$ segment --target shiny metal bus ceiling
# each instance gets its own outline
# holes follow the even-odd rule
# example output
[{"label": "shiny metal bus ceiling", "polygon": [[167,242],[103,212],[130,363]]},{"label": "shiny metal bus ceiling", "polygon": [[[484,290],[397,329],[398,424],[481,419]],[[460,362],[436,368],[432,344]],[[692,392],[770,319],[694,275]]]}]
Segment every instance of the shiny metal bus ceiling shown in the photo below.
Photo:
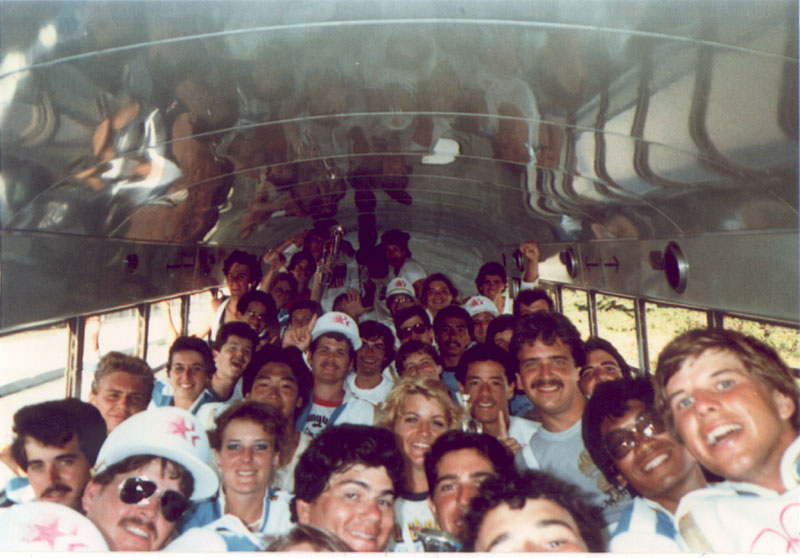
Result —
[{"label": "shiny metal bus ceiling", "polygon": [[[367,223],[410,231],[414,256],[430,270],[448,271],[466,293],[481,262],[509,258],[520,239],[535,238],[543,247],[543,280],[798,322],[797,2],[787,1],[410,1],[226,2],[1,2],[0,119],[2,130],[0,221],[2,225],[2,329],[204,288],[220,278],[220,258],[234,246],[258,253],[319,220],[336,219],[354,242]],[[679,293],[652,261],[675,241],[688,261],[689,279]],[[577,260],[571,275],[562,264],[567,251]]]}]

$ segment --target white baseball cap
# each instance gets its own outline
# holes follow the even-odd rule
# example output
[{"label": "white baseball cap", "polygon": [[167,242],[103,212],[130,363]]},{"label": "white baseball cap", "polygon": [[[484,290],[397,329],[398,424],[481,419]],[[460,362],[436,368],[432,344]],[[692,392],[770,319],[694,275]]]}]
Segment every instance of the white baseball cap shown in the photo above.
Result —
[{"label": "white baseball cap", "polygon": [[467,299],[462,306],[466,310],[467,310],[471,317],[484,312],[489,312],[496,318],[499,314],[497,308],[493,301],[481,295],[476,295]]},{"label": "white baseball cap", "polygon": [[314,341],[323,334],[335,332],[342,334],[351,342],[354,350],[359,350],[362,344],[357,323],[346,313],[333,311],[325,313],[318,318],[311,333],[312,341]]},{"label": "white baseball cap", "polygon": [[32,552],[53,551],[65,552],[72,551],[82,552],[97,551],[109,551],[108,546],[102,534],[92,521],[80,513],[65,505],[51,502],[32,502],[7,508],[0,512],[0,550]]},{"label": "white baseball cap", "polygon": [[136,414],[125,420],[109,434],[98,453],[94,475],[101,473],[113,465],[129,457],[137,455],[154,455],[167,458],[185,467],[194,477],[194,489],[190,500],[197,501],[213,496],[219,488],[219,479],[214,470],[210,467],[211,453],[206,431],[194,415],[182,408],[171,407],[155,407]]},{"label": "white baseball cap", "polygon": [[393,279],[388,283],[386,291],[386,298],[399,294],[405,294],[409,296],[413,299],[416,296],[412,284],[406,278],[398,277]]}]

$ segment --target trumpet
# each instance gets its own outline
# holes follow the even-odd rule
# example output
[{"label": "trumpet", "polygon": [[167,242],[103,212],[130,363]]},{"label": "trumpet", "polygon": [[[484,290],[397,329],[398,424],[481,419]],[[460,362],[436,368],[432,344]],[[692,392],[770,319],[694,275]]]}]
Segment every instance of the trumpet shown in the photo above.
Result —
[{"label": "trumpet", "polygon": [[344,234],[344,229],[339,225],[333,225],[330,229],[328,238],[323,247],[323,254],[322,258],[323,266],[323,272],[321,278],[321,285],[328,288],[334,279],[334,274],[342,237]]}]

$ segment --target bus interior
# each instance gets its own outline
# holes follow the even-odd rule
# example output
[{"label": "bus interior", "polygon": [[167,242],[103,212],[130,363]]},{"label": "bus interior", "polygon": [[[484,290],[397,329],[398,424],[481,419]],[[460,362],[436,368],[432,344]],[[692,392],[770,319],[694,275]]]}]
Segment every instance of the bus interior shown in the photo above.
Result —
[{"label": "bus interior", "polygon": [[525,262],[517,247],[527,239],[540,244],[540,280],[585,336],[598,334],[613,341],[640,375],[651,373],[659,351],[677,332],[709,325],[740,329],[772,342],[793,369],[800,368],[798,230],[798,4],[792,0],[526,0],[112,1],[5,1],[0,3],[1,259],[0,354],[2,358],[0,430],[6,435],[14,410],[33,401],[84,393],[98,355],[116,349],[143,357],[156,370],[164,365],[168,343],[167,313],[185,334],[208,314],[208,292],[223,286],[222,262],[235,248],[258,255],[320,222],[337,224],[354,250],[392,228],[409,232],[412,256],[430,272],[445,271],[465,298],[473,293],[477,269],[486,261],[502,262],[514,292]]}]

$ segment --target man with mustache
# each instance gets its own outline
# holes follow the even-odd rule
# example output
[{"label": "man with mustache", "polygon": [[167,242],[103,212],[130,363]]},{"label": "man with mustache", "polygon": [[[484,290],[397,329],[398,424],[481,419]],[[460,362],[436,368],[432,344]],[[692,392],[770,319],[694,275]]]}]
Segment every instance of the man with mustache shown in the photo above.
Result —
[{"label": "man with mustache", "polygon": [[[25,407],[15,413],[13,429],[16,436],[12,444],[12,455],[22,470],[26,472],[35,500],[63,504],[81,512],[81,497],[90,477],[90,472],[100,448],[106,437],[106,425],[101,414],[94,406],[76,399],[66,399],[46,402]],[[13,479],[16,493],[20,493],[25,483],[20,479]]]},{"label": "man with mustache", "polygon": [[578,386],[579,372],[586,359],[580,334],[568,318],[558,313],[537,312],[520,320],[511,339],[510,352],[517,367],[517,383],[537,409],[541,424],[528,443],[516,456],[517,467],[523,469],[541,469],[574,484],[594,496],[594,503],[603,507],[607,523],[612,524],[619,520],[622,510],[629,500],[625,494],[606,480],[585,449],[581,435],[583,412],[587,401]]},{"label": "man with mustache", "polygon": [[598,384],[585,409],[582,423],[584,445],[609,482],[629,491],[635,498],[625,510],[609,544],[609,552],[671,553],[689,550],[679,533],[674,514],[681,499],[688,493],[708,485],[699,464],[684,445],[668,431],[662,418],[654,406],[654,391],[649,379],[640,378],[617,380]]},{"label": "man with mustache", "polygon": [[443,362],[442,380],[453,393],[460,393],[460,388],[455,373],[457,366],[462,355],[473,340],[473,333],[474,323],[467,310],[459,306],[449,306],[439,310],[434,319],[433,328],[435,337]]},{"label": "man with mustache", "polygon": [[208,464],[211,454],[206,433],[195,417],[186,410],[175,407],[158,407],[135,415],[116,428],[108,437],[99,452],[91,481],[86,486],[82,500],[86,515],[102,533],[110,549],[117,551],[158,551],[173,537],[176,522],[190,506],[189,500],[198,501],[214,495],[219,487],[218,477]]}]

